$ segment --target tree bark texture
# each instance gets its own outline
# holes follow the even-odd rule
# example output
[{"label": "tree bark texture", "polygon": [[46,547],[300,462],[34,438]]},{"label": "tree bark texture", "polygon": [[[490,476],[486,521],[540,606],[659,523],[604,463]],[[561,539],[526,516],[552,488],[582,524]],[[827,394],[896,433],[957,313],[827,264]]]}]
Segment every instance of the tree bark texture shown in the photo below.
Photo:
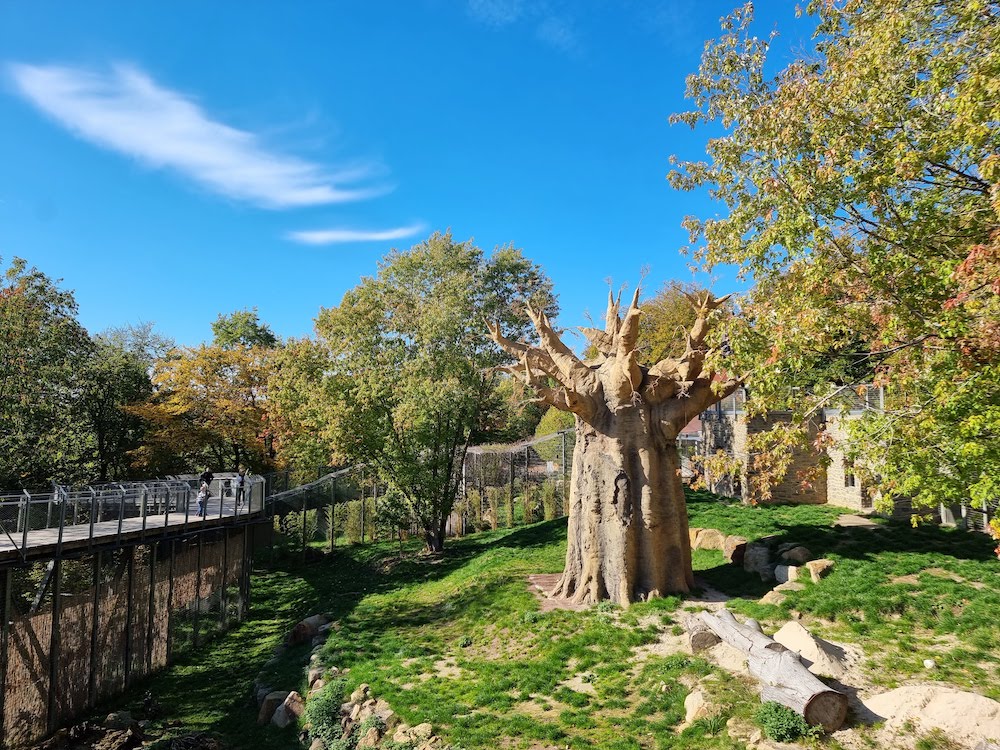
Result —
[{"label": "tree bark texture", "polygon": [[703,366],[710,352],[705,345],[709,314],[723,303],[708,293],[690,298],[699,316],[687,338],[687,350],[681,358],[663,360],[648,368],[638,363],[637,349],[639,309],[637,291],[623,320],[619,314],[620,300],[610,297],[605,330],[581,329],[599,353],[598,359],[582,362],[560,339],[544,314],[528,308],[539,336],[539,347],[511,341],[501,337],[498,326],[491,329],[494,340],[520,361],[506,370],[534,388],[540,401],[576,414],[576,437],[570,493],[568,544],[565,570],[552,595],[572,598],[577,604],[609,599],[623,605],[673,592],[688,592],[693,585],[687,515],[676,443],[677,434],[693,417],[731,392],[742,382]]},{"label": "tree bark texture", "polygon": [[747,654],[747,665],[750,673],[761,682],[761,701],[775,701],[790,708],[803,716],[809,725],[822,725],[827,732],[838,730],[846,718],[848,701],[845,695],[830,688],[806,669],[797,654],[762,633],[756,623],[740,624],[728,610],[721,610],[717,616],[706,612],[700,613],[701,620],[728,644]]}]

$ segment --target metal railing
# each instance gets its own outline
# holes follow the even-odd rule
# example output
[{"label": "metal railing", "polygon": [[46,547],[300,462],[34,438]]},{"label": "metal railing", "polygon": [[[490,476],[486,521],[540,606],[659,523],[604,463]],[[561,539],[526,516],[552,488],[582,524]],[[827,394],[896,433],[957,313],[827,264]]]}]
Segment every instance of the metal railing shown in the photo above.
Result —
[{"label": "metal railing", "polygon": [[105,540],[114,536],[120,541],[122,534],[139,531],[142,537],[149,530],[174,526],[184,526],[204,520],[240,519],[263,511],[265,504],[265,483],[261,477],[248,475],[243,490],[236,489],[235,475],[216,477],[211,484],[211,494],[206,502],[198,502],[198,479],[164,479],[79,486],[54,485],[51,490],[35,492],[0,493],[0,550],[15,549],[22,558],[32,546],[55,546],[57,555],[65,541],[85,541],[90,548],[97,539]]}]

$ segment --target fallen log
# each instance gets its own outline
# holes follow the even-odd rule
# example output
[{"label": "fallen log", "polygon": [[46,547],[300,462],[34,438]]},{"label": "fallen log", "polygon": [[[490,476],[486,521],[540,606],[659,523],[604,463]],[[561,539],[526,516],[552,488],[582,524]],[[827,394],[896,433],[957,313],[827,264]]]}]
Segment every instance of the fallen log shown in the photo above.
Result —
[{"label": "fallen log", "polygon": [[697,617],[691,616],[684,619],[684,626],[688,633],[688,642],[692,653],[698,653],[715,645],[722,640],[707,624]]},{"label": "fallen log", "polygon": [[827,686],[806,669],[795,652],[789,650],[761,632],[756,622],[739,623],[729,610],[720,610],[717,616],[707,612],[701,613],[700,619],[725,642],[745,653],[749,672],[761,682],[761,701],[775,701],[796,711],[811,725],[821,725],[828,733],[839,729],[846,717],[848,701],[845,695]]}]

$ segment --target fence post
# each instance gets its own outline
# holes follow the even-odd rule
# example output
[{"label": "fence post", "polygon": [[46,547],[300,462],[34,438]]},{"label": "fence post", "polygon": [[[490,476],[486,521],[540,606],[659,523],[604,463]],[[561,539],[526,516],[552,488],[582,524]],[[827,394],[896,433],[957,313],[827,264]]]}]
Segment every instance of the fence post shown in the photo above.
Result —
[{"label": "fence post", "polygon": [[97,492],[92,487],[88,487],[91,494],[91,507],[89,523],[88,547],[93,548],[94,535],[95,515],[97,511]]},{"label": "fence post", "polygon": [[59,683],[60,628],[61,592],[61,560],[57,556],[53,561],[53,579],[51,614],[51,625],[49,651],[49,666],[46,723],[48,733],[53,732],[58,725],[57,714],[57,687]]},{"label": "fence post", "polygon": [[[8,660],[9,625],[11,617],[11,596],[12,588],[11,581],[13,570],[5,567],[2,571],[2,589],[0,589],[0,628],[0,738],[6,737],[5,712],[5,703]],[[4,745],[1,741],[0,746]]]},{"label": "fence post", "polygon": [[156,581],[155,575],[157,559],[158,544],[154,541],[149,547],[149,579],[147,621],[146,646],[146,676],[153,672],[153,647],[154,639],[153,635],[155,618],[155,603]]},{"label": "fence post", "polygon": [[329,551],[332,552],[335,546],[336,540],[335,518],[336,502],[336,495],[337,479],[335,475],[331,478],[331,491],[329,517]]},{"label": "fence post", "polygon": [[128,577],[126,608],[126,616],[124,654],[124,688],[128,688],[131,680],[132,656],[133,603],[134,589],[134,573],[135,547],[128,547],[126,554],[126,573]]},{"label": "fence post", "polygon": [[22,531],[22,546],[21,550],[22,556],[26,555],[28,534],[30,523],[30,509],[31,497],[27,490],[23,490],[23,503],[24,511],[23,515],[24,519]]},{"label": "fence post", "polygon": [[92,708],[96,704],[97,696],[96,678],[98,655],[98,631],[102,561],[103,552],[98,550],[93,558],[92,583],[92,618],[90,640],[90,661],[88,679],[88,708]]},{"label": "fence post", "polygon": [[366,500],[365,471],[362,469],[360,508],[360,543],[364,544],[365,538],[365,520]]}]

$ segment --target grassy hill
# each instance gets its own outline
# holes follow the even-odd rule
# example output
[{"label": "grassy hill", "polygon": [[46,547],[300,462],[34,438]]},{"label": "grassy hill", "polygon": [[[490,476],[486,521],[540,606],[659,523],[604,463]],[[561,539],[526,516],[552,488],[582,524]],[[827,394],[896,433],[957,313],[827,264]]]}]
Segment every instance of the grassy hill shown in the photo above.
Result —
[{"label": "grassy hill", "polygon": [[[680,634],[679,619],[697,604],[675,597],[637,604],[626,610],[604,604],[584,611],[543,611],[526,585],[527,574],[561,571],[565,549],[565,520],[451,540],[443,557],[427,557],[386,544],[340,548],[320,562],[264,573],[255,579],[252,619],[138,690],[150,690],[164,708],[163,728],[169,720],[181,725],[166,730],[212,730],[239,748],[297,747],[295,731],[255,727],[250,685],[289,626],[302,616],[324,610],[339,622],[319,658],[325,665],[349,669],[348,690],[365,682],[409,723],[432,722],[436,732],[461,748],[606,748],[741,747],[724,732],[725,718],[750,716],[758,701],[749,684],[720,678],[712,692],[727,707],[721,719],[701,721],[679,734],[673,730],[684,717],[683,701],[692,683],[719,670],[704,659],[666,651],[657,645]],[[700,580],[732,597],[729,607],[775,627],[796,611],[825,637],[859,644],[866,652],[873,682],[890,687],[911,677],[941,680],[1000,699],[999,567],[986,537],[958,531],[887,524],[877,529],[836,527],[837,509],[819,506],[749,508],[725,503],[703,492],[689,495],[690,524],[756,538],[773,534],[836,561],[831,576],[791,595],[780,607],[756,603],[769,586],[723,561],[720,552],[695,551],[695,566]],[[268,669],[274,685],[305,692],[303,666],[310,649],[302,645]],[[927,677],[922,661],[931,656],[938,662],[934,675]]]}]

